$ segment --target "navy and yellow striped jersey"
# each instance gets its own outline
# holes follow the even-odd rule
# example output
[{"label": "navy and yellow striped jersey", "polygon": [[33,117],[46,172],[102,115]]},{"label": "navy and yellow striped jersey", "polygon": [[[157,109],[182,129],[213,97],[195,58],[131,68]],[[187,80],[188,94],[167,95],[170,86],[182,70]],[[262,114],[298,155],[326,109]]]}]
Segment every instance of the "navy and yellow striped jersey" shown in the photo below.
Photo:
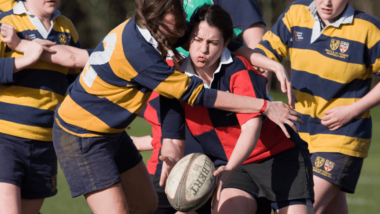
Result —
[{"label": "navy and yellow striped jersey", "polygon": [[89,137],[122,132],[133,120],[141,110],[148,100],[152,90],[168,98],[174,98],[187,102],[191,105],[203,105],[209,107],[213,107],[216,97],[216,90],[204,89],[203,82],[197,78],[189,78],[186,74],[176,71],[165,62],[164,51],[159,52],[159,46],[147,29],[138,28],[133,18],[121,24],[108,34],[92,53],[81,75],[69,88],[67,96],[57,111],[57,123],[66,131],[77,136]]},{"label": "navy and yellow striped jersey", "polygon": [[[0,132],[10,135],[30,139],[44,141],[52,141],[52,130],[54,119],[54,112],[58,104],[62,102],[67,90],[67,84],[66,75],[68,72],[68,68],[53,64],[40,61],[29,67],[16,73],[13,73],[14,59],[24,54],[9,49],[5,43],[0,43],[0,127]],[[20,38],[32,40],[36,38],[46,39],[57,43],[80,47],[77,33],[71,21],[65,17],[57,10],[52,14],[52,28],[49,32],[45,28],[41,29],[42,24],[36,16],[29,13],[25,8],[23,2],[19,2],[13,9],[0,13],[0,23],[6,23],[12,25]],[[36,24],[40,22],[40,25]]]},{"label": "navy and yellow striped jersey", "polygon": [[16,4],[19,2],[15,0],[0,0],[0,14],[6,11],[12,10],[13,7],[17,5]]},{"label": "navy and yellow striped jersey", "polygon": [[349,105],[357,101],[369,92],[371,88],[372,75],[380,76],[380,20],[363,12],[355,11],[349,3],[340,19],[321,30],[317,16],[314,2],[309,0],[302,0],[293,2],[280,17],[271,30],[264,35],[263,39],[255,50],[276,61],[280,61],[289,55],[291,63],[291,79],[294,91],[298,100],[296,110],[302,114],[303,124],[298,126],[301,137],[309,143],[310,152],[335,152],[356,157],[367,157],[372,133],[372,124],[369,111],[364,113],[336,131],[331,131],[320,122],[325,111],[341,105]]}]

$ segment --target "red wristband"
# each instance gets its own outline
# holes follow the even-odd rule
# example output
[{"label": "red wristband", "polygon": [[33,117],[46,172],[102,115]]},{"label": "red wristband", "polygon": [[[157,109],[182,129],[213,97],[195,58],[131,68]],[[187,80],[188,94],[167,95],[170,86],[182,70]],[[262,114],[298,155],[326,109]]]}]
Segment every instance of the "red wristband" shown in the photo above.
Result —
[{"label": "red wristband", "polygon": [[264,103],[262,107],[259,112],[262,113],[266,110],[267,106],[267,100],[264,100]]}]

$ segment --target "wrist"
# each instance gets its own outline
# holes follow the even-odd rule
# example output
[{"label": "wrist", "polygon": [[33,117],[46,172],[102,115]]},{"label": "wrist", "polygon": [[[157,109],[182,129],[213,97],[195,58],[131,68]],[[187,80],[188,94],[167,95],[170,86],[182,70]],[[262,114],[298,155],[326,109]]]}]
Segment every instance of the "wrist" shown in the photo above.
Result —
[{"label": "wrist", "polygon": [[264,100],[263,106],[261,108],[259,112],[260,113],[264,113],[265,112],[267,108],[268,102],[267,100]]},{"label": "wrist", "polygon": [[25,40],[26,39],[21,39],[19,43],[15,46],[15,50],[18,52],[20,52],[24,53],[26,51],[27,47],[31,41]]}]

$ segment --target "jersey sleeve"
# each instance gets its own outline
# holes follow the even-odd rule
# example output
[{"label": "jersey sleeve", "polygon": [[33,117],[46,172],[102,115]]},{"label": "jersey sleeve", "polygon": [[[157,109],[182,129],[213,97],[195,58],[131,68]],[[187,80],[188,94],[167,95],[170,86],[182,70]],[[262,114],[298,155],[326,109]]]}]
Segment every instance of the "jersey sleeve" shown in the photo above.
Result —
[{"label": "jersey sleeve", "polygon": [[210,108],[213,107],[216,98],[217,90],[213,89],[208,89],[204,88],[203,82],[199,78],[193,77],[189,77],[185,74],[175,70],[171,67],[162,59],[153,65],[148,67],[137,75],[134,79],[142,85],[147,87],[168,98],[175,98],[180,100],[186,102],[191,105],[200,105],[205,106]]},{"label": "jersey sleeve", "polygon": [[178,139],[183,140],[185,139],[185,130],[184,111],[180,103],[177,99],[171,99],[161,96],[160,97],[160,119],[162,134],[162,138]]},{"label": "jersey sleeve", "polygon": [[[1,39],[4,38],[0,35],[0,84],[4,84],[13,82],[13,76],[14,64],[15,58],[9,58],[4,57],[5,53],[5,49],[7,48],[6,43],[2,42],[1,43]],[[1,28],[1,24],[0,22],[0,26]]]},{"label": "jersey sleeve", "polygon": [[[380,30],[380,28],[375,29],[376,33],[370,33],[367,40],[369,48],[368,47],[369,53],[370,63],[372,67],[372,71],[375,76],[379,78],[380,78],[380,38],[378,33]],[[378,26],[380,27],[380,22],[379,20]]]},{"label": "jersey sleeve", "polygon": [[286,58],[291,41],[291,24],[290,20],[289,13],[295,13],[298,11],[290,11],[291,5],[279,18],[271,30],[264,34],[261,42],[256,46],[255,51],[256,51],[268,57],[269,58],[278,62],[281,62],[283,58]]},{"label": "jersey sleeve", "polygon": [[233,22],[235,34],[237,36],[252,25],[257,23],[261,23],[265,25],[265,23],[262,17],[262,13],[259,5],[256,0],[233,0],[235,1],[227,0],[214,0],[214,4],[218,4],[225,10],[229,13]]},{"label": "jersey sleeve", "polygon": [[[247,96],[252,97],[264,99],[266,98],[266,90],[265,86],[266,86],[267,79],[252,68],[248,68],[248,69],[237,72],[232,75],[230,79],[230,89],[231,93],[239,95]],[[261,116],[261,113],[236,113],[236,115],[240,125],[241,126],[249,120],[258,116]]]}]

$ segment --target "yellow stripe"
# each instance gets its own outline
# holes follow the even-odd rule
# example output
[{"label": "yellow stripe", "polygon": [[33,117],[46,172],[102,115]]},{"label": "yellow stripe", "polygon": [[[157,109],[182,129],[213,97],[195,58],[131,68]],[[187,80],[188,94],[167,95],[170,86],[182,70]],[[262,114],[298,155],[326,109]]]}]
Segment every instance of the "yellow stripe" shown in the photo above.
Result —
[{"label": "yellow stripe", "polygon": [[0,0],[0,10],[1,10],[5,12],[11,10],[16,4],[17,6],[17,2],[13,0]]},{"label": "yellow stripe", "polygon": [[58,104],[62,102],[64,97],[56,93],[40,89],[36,89],[18,86],[0,86],[0,101],[6,103],[18,105],[31,107],[39,109],[46,110],[55,111]]},{"label": "yellow stripe", "polygon": [[344,28],[327,27],[322,33],[327,36],[330,37],[338,37],[354,41],[361,43],[366,46],[370,49],[380,41],[380,29],[378,28],[372,23],[362,19],[359,19],[355,18],[353,24],[351,25],[344,25]]},{"label": "yellow stripe", "polygon": [[[114,51],[113,50],[112,56],[109,61],[109,64],[113,72],[120,78],[125,80],[130,81],[135,77],[138,75],[138,74],[128,61],[124,53],[122,36],[125,26],[128,22],[128,19],[127,21],[120,25],[108,34],[116,33],[117,35],[117,40]],[[106,45],[107,44],[103,43],[105,49]]]},{"label": "yellow stripe", "polygon": [[[186,74],[176,71],[175,72],[157,86],[154,90],[155,91],[164,96],[170,98],[174,98],[179,99],[186,91],[191,81],[191,77],[190,79]],[[191,96],[195,95],[195,100],[198,95],[199,91],[195,92],[195,90]]]},{"label": "yellow stripe", "polygon": [[[302,114],[309,115],[314,118],[317,118],[322,119],[320,118],[326,115],[323,112],[338,106],[349,105],[353,104],[354,103],[360,99],[361,98],[344,98],[332,99],[328,101],[320,97],[311,95],[310,94],[301,92],[297,90],[292,90],[294,91],[297,98],[298,102],[296,103],[295,110]],[[357,119],[362,118],[369,118],[370,116],[370,112],[368,111],[357,117]]]},{"label": "yellow stripe", "polygon": [[[325,79],[344,84],[348,83],[356,79],[360,79],[364,80],[372,77],[372,73],[367,71],[365,65],[361,65],[357,64],[344,62],[327,57],[321,54],[316,51],[302,49],[290,48],[289,53],[290,53],[291,67],[296,70],[301,71],[306,71],[309,73],[317,75],[322,78]],[[308,59],[310,60],[303,60]]]},{"label": "yellow stripe", "polygon": [[[271,42],[270,43],[270,44],[275,51],[284,58],[287,58],[288,47],[282,43],[281,38],[276,35],[270,31],[269,31],[263,36],[262,40]],[[278,61],[277,59],[276,61]]]},{"label": "yellow stripe", "polygon": [[307,9],[305,5],[292,5],[286,13],[283,19],[282,19],[286,26],[287,26],[289,33],[290,31],[290,26],[292,26],[303,27],[312,29],[315,21],[313,17],[312,17],[309,9]]},{"label": "yellow stripe", "polygon": [[90,131],[104,133],[119,133],[125,130],[123,129],[115,129],[110,127],[101,120],[74,102],[68,94],[58,110],[59,116],[67,123]]},{"label": "yellow stripe", "polygon": [[60,128],[64,130],[66,132],[76,136],[83,137],[98,137],[103,135],[97,134],[88,133],[86,134],[80,134],[70,131],[63,126],[61,124],[57,118],[55,118],[56,123],[60,126]]},{"label": "yellow stripe", "polygon": [[194,105],[195,102],[201,90],[202,90],[204,86],[205,85],[201,84],[197,86],[198,87],[194,89],[193,92],[187,102],[190,105]]},{"label": "yellow stripe", "polygon": [[[375,73],[379,73],[380,71],[380,58],[376,60],[374,64],[372,64],[372,71],[375,75]],[[369,69],[371,69],[370,67]]]},{"label": "yellow stripe", "polygon": [[6,23],[11,25],[15,27],[16,32],[21,32],[29,30],[36,30],[35,26],[31,23],[27,15],[17,15],[13,14],[3,18],[1,21],[2,23]]},{"label": "yellow stripe", "polygon": [[87,93],[95,95],[101,98],[106,98],[110,101],[123,108],[126,109],[132,113],[139,113],[149,99],[151,93],[143,93],[138,90],[139,89],[120,87],[112,85],[107,83],[97,76],[92,85],[90,89],[84,81],[82,75],[80,78],[80,83]]},{"label": "yellow stripe", "polygon": [[0,120],[0,132],[6,134],[23,138],[42,141],[52,141],[52,128],[41,128],[41,127],[25,125],[12,122],[3,120]]},{"label": "yellow stripe", "polygon": [[351,156],[363,158],[367,157],[370,145],[371,139],[367,139],[355,138],[342,135],[322,134],[314,135],[310,135],[307,133],[299,133],[300,137],[307,142],[309,147],[310,153],[321,152],[335,152],[340,153]]}]

